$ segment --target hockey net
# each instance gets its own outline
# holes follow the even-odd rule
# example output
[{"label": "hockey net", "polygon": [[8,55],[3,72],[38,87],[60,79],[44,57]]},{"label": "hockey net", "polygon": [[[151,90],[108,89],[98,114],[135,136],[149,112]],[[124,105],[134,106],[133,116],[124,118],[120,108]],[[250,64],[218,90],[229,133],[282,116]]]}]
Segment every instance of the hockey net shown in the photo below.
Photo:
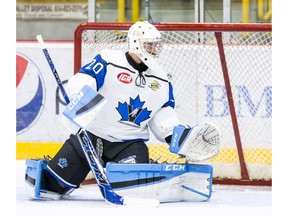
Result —
[{"label": "hockey net", "polygon": [[[272,24],[169,24],[155,24],[163,38],[163,48],[161,52],[159,62],[166,71],[174,87],[174,93],[176,104],[175,108],[183,124],[192,125],[201,122],[209,122],[217,126],[222,134],[221,151],[216,157],[206,162],[214,167],[214,183],[265,185],[272,185]],[[126,23],[82,23],[75,30],[74,53],[74,69],[76,74],[81,65],[87,63],[104,48],[121,49],[127,49],[126,39],[127,31],[132,24]],[[151,161],[162,163],[184,163],[185,161],[170,153],[167,144],[160,143],[152,137],[148,144]]]}]

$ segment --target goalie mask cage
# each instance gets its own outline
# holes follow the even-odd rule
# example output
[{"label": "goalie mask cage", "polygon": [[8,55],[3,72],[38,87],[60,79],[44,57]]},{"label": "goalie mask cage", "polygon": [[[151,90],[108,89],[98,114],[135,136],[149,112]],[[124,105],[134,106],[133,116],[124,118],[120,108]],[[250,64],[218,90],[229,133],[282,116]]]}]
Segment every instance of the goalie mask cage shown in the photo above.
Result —
[{"label": "goalie mask cage", "polygon": [[[221,135],[221,149],[218,155],[205,163],[213,165],[213,184],[272,185],[272,41],[272,24],[174,24],[154,24],[161,33],[163,40],[163,48],[160,54],[159,62],[165,70],[174,87],[174,93],[176,104],[175,108],[183,124],[192,125],[201,122],[210,122],[219,128]],[[76,73],[83,64],[87,63],[104,48],[121,49],[127,50],[127,31],[132,23],[102,23],[83,23],[76,28],[74,38],[74,72]],[[148,145],[151,160],[160,163],[177,163],[177,156],[169,153],[168,145],[152,139]],[[184,162],[182,158],[178,163]]]}]

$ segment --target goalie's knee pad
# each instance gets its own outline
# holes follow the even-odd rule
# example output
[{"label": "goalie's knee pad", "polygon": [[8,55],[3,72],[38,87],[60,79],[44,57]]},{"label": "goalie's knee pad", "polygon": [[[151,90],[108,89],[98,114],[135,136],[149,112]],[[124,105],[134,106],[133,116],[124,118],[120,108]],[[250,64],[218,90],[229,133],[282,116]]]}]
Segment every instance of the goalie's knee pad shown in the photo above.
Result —
[{"label": "goalie's knee pad", "polygon": [[64,187],[59,184],[56,179],[55,179],[48,173],[46,169],[47,167],[47,160],[43,160],[27,159],[25,162],[26,166],[25,181],[27,184],[25,185],[26,193],[29,197],[33,198],[40,199],[59,200],[62,196],[67,195],[72,192],[73,189],[72,189],[68,187]]}]

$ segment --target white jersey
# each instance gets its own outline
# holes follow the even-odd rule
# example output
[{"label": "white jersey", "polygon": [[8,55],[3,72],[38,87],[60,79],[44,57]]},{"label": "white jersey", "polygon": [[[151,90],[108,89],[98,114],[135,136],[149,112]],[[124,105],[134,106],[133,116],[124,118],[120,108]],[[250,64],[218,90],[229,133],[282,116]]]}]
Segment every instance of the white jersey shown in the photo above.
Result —
[{"label": "white jersey", "polygon": [[140,73],[129,64],[124,51],[105,49],[89,63],[81,67],[78,73],[69,79],[67,92],[71,98],[77,94],[84,85],[88,85],[104,96],[106,99],[106,103],[103,109],[96,118],[96,121],[91,124],[87,130],[95,135],[112,142],[122,142],[132,140],[142,140],[147,141],[149,138],[149,126],[155,137],[164,142],[166,137],[172,134],[173,129],[179,122],[174,110],[175,105],[172,86],[167,77],[166,73],[157,64],[153,69],[149,68],[145,71]]}]

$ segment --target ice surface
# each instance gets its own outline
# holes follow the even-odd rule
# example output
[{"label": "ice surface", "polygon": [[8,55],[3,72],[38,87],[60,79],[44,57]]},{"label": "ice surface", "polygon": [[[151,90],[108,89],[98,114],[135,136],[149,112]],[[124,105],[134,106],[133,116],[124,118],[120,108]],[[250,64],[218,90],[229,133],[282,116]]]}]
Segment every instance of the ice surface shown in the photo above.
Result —
[{"label": "ice surface", "polygon": [[161,203],[158,208],[131,208],[119,206],[115,206],[105,202],[102,197],[96,185],[88,185],[82,186],[69,195],[66,199],[58,201],[46,201],[34,200],[26,197],[24,187],[26,183],[24,182],[25,168],[25,161],[16,161],[16,216],[23,216],[69,216],[99,216],[103,215],[108,216],[132,215],[137,216],[143,215],[152,216],[152,215],[163,216],[171,215],[176,216],[182,215],[201,216],[241,216],[272,216],[272,187],[246,186],[233,186],[213,185],[213,192],[209,201],[205,202],[189,202],[167,203]]}]

